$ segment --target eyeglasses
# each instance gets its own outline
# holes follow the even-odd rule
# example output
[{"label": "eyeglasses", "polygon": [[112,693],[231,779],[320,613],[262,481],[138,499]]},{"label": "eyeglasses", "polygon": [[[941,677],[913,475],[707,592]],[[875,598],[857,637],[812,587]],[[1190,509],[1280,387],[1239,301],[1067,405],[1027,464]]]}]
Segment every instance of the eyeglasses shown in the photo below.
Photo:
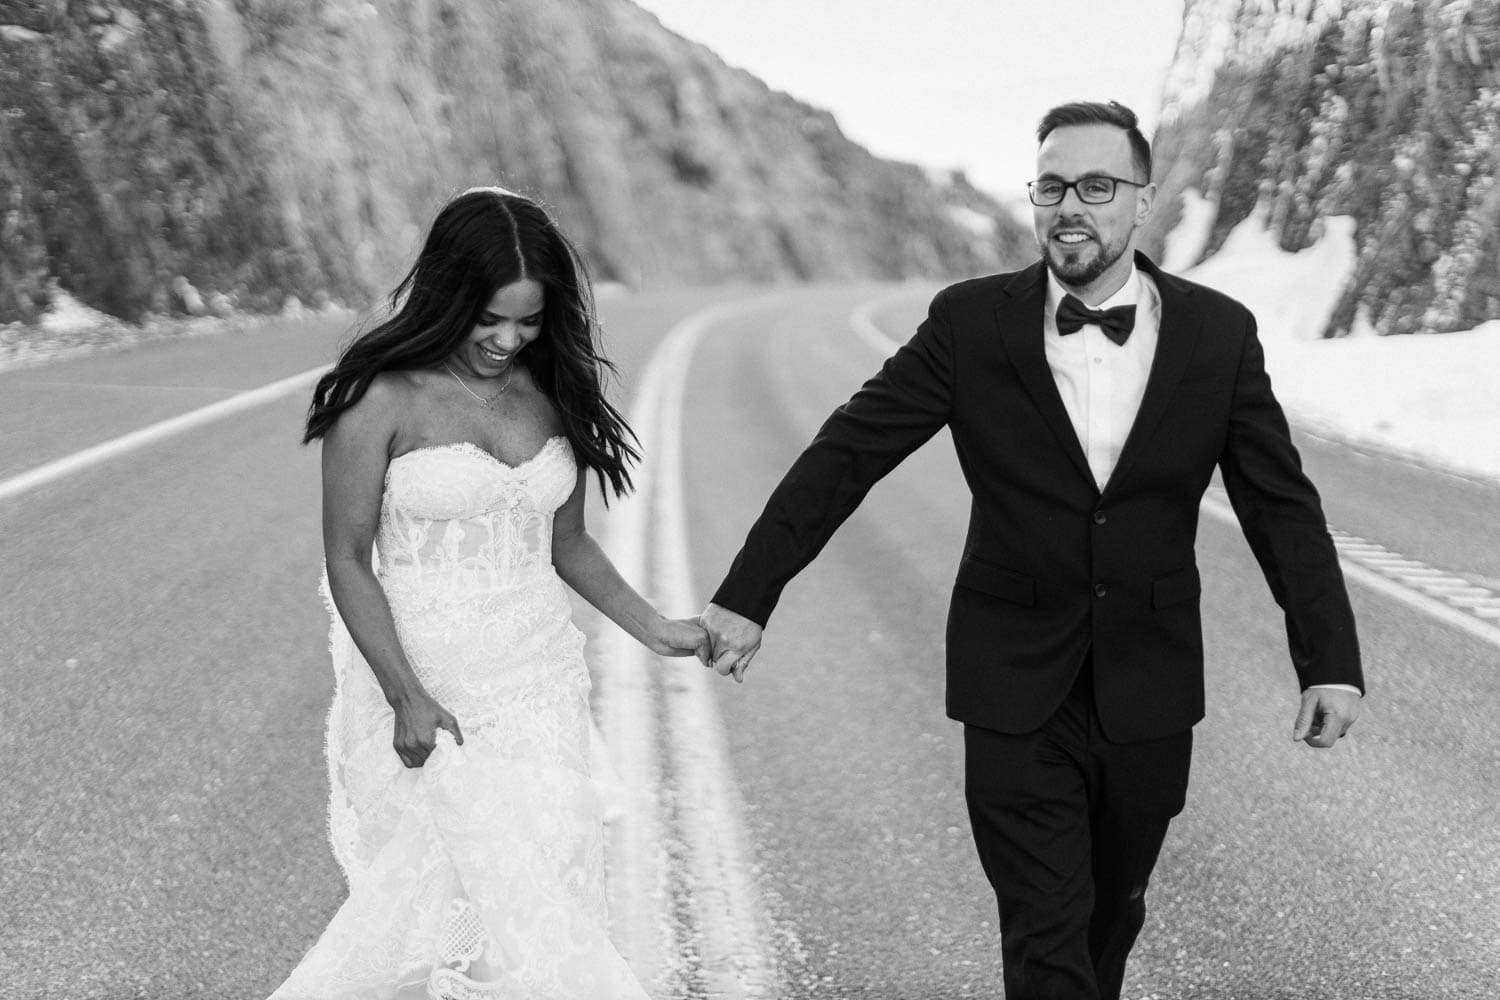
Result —
[{"label": "eyeglasses", "polygon": [[1107,204],[1115,198],[1118,184],[1128,184],[1140,187],[1148,186],[1144,183],[1105,175],[1092,175],[1073,181],[1066,181],[1050,178],[1036,180],[1028,183],[1027,188],[1031,203],[1039,207],[1046,207],[1060,204],[1070,188],[1076,191],[1079,200],[1086,204]]}]

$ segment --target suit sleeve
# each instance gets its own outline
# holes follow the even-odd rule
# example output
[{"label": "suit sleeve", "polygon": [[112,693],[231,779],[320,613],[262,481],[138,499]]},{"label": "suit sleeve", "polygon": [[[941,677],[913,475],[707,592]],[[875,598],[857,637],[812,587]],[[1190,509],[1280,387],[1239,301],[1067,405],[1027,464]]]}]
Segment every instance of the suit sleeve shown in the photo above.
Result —
[{"label": "suit sleeve", "polygon": [[764,626],[788,582],[820,552],[832,535],[862,501],[873,485],[936,433],[950,418],[953,389],[953,343],[943,293],[937,294],[916,334],[846,403],[834,412],[775,488],[712,600]]},{"label": "suit sleeve", "polygon": [[1283,412],[1272,391],[1254,319],[1246,313],[1247,330],[1237,373],[1227,436],[1220,462],[1224,483],[1239,522],[1276,602],[1284,610],[1291,657],[1302,689],[1317,684],[1348,684],[1365,691],[1355,624],[1338,559],[1316,489],[1304,473]]}]

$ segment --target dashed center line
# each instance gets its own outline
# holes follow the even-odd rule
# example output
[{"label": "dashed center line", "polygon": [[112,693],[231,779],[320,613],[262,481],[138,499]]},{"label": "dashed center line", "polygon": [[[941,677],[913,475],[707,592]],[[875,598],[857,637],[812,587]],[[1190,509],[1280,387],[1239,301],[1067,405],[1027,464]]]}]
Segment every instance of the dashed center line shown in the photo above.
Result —
[{"label": "dashed center line", "polygon": [[[1338,553],[1346,578],[1378,591],[1426,615],[1456,627],[1495,646],[1500,646],[1500,594],[1473,581],[1413,559],[1379,544],[1329,525],[1328,530]],[[1204,495],[1203,511],[1226,523],[1238,524],[1223,487],[1212,485]]]},{"label": "dashed center line", "polygon": [[[1483,625],[1500,620],[1500,594],[1471,580],[1429,565],[1389,549],[1381,544],[1330,526],[1328,530],[1343,564],[1359,566],[1409,590],[1476,618]],[[1211,486],[1205,497],[1206,504],[1217,504],[1216,514],[1229,507],[1227,494],[1221,486]]]}]

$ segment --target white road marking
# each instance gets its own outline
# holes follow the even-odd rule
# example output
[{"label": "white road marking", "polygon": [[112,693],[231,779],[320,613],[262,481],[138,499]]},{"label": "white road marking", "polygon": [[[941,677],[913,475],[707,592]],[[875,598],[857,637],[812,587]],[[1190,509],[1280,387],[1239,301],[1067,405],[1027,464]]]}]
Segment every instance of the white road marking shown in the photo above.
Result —
[{"label": "white road marking", "polygon": [[[598,664],[608,739],[612,730],[635,743],[637,726],[656,733],[647,687],[631,680],[660,674],[665,701],[665,739],[670,751],[670,777],[677,808],[666,824],[655,818],[622,816],[620,823],[639,822],[668,829],[683,845],[684,870],[672,873],[684,880],[692,940],[676,943],[697,957],[692,974],[708,997],[726,1000],[769,1000],[783,993],[771,945],[772,929],[754,882],[742,837],[743,809],[733,778],[716,703],[708,685],[718,678],[692,660],[660,660],[628,639],[629,647],[615,650],[611,662]],[[719,305],[689,317],[668,332],[645,369],[630,420],[649,449],[638,478],[638,491],[611,522],[608,541],[616,567],[670,614],[688,614],[702,606],[691,583],[681,435],[684,390],[692,354],[699,340],[715,325],[755,309],[757,300]],[[647,915],[653,900],[620,901],[633,910],[653,928],[659,921]],[[638,856],[618,859],[622,871],[647,868],[651,862]],[[649,837],[637,833],[621,838],[637,852],[649,849]],[[648,775],[624,773],[632,764],[620,768],[627,784],[642,782]]]},{"label": "white road marking", "polygon": [[[623,787],[622,813],[612,822],[609,881],[614,941],[648,992],[655,996],[670,988],[681,964],[671,937],[666,847],[659,795],[663,775],[657,759],[657,735],[653,672],[661,666],[638,642],[612,624],[604,625],[594,665],[598,680],[599,724]],[[618,501],[602,521],[601,541],[623,576],[650,598],[645,576],[650,513],[649,494],[652,469],[648,461],[635,474],[636,491]],[[659,409],[659,386],[641,389],[629,419],[633,427],[643,429],[642,417]]]},{"label": "white road marking", "polygon": [[118,390],[130,392],[154,392],[219,393],[234,393],[240,391],[239,387],[231,386],[168,385],[124,383],[71,382],[38,380],[18,381],[12,384],[47,389],[72,388],[86,389],[92,391],[107,391]]},{"label": "white road marking", "polygon": [[[1420,613],[1461,630],[1500,648],[1500,628],[1485,619],[1500,616],[1500,596],[1469,581],[1405,557],[1374,543],[1329,526],[1345,577],[1395,600]],[[1219,520],[1239,526],[1223,488],[1212,485],[1205,495],[1202,510]]]},{"label": "white road marking", "polygon": [[138,449],[215,421],[252,409],[312,385],[330,367],[324,365],[236,395],[76,452],[0,481],[0,500],[12,499],[28,491],[122,456]]},{"label": "white road marking", "polygon": [[898,302],[909,300],[915,293],[909,289],[886,294],[858,305],[851,313],[848,321],[852,330],[878,353],[885,357],[893,355],[899,348],[901,344],[884,333],[874,320],[873,316],[889,305]]},{"label": "white road marking", "polygon": [[[1341,531],[1329,526],[1346,577],[1396,600],[1414,610],[1462,630],[1500,648],[1500,627],[1490,622],[1500,619],[1500,593],[1466,579],[1414,560],[1371,541]],[[888,357],[901,346],[883,332],[873,320],[873,315],[888,304],[909,299],[911,292],[898,292],[861,304],[851,314],[848,322],[853,331],[876,351]],[[1211,486],[1204,498],[1202,510],[1217,519],[1239,526],[1223,488]]]},{"label": "white road marking", "polygon": [[[694,868],[694,902],[702,938],[702,972],[707,993],[715,997],[770,998],[782,995],[770,949],[771,930],[751,874],[748,855],[741,841],[744,811],[733,779],[722,723],[709,683],[731,683],[694,664],[679,660],[668,706],[679,794],[686,806],[680,818]],[[702,601],[692,585],[682,443],[683,399],[692,352],[704,333],[725,315],[709,313],[681,325],[661,345],[661,371],[669,380],[660,415],[655,543],[653,549],[660,597],[667,608],[698,611]]]}]

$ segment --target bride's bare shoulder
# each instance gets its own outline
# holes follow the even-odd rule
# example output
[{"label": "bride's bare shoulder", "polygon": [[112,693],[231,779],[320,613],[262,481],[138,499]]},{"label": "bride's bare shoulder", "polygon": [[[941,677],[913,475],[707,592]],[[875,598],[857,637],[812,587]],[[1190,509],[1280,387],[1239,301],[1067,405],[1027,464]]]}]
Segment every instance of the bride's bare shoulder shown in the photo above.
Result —
[{"label": "bride's bare shoulder", "polygon": [[351,407],[351,412],[361,410],[377,415],[397,415],[410,412],[411,407],[431,392],[432,373],[424,370],[394,370],[377,373],[371,381],[360,400]]},{"label": "bride's bare shoulder", "polygon": [[421,380],[408,371],[387,371],[376,374],[358,398],[341,413],[329,434],[333,442],[378,438],[387,441],[393,441],[409,418],[422,395]]}]

